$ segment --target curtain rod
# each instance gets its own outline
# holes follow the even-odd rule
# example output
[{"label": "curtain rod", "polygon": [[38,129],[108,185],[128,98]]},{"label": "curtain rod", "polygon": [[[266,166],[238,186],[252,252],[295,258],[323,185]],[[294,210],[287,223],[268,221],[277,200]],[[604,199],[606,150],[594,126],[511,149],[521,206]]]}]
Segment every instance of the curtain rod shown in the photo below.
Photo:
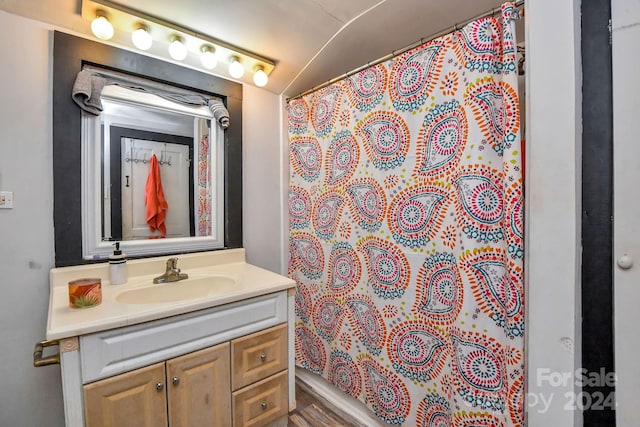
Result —
[{"label": "curtain rod", "polygon": [[[308,94],[328,86],[339,81],[349,77],[367,68],[384,62],[408,51],[416,47],[457,30],[474,21],[490,16],[494,16],[502,8],[498,7],[481,14],[474,17],[458,23],[444,30],[421,39],[397,51],[394,51],[380,58],[329,80],[308,90],[286,99],[287,104],[291,101],[302,97]],[[525,0],[518,0],[513,2],[515,7],[520,7],[524,5]]]}]

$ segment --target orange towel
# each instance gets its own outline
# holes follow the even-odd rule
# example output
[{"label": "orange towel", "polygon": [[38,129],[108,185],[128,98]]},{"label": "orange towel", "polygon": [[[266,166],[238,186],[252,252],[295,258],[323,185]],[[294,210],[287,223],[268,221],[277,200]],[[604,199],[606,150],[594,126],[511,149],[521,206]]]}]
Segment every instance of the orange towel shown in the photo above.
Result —
[{"label": "orange towel", "polygon": [[161,232],[164,238],[166,235],[166,228],[165,221],[168,205],[164,196],[161,180],[161,176],[158,162],[155,154],[151,156],[149,173],[146,184],[145,198],[146,212],[146,221],[149,225],[149,229],[153,232],[157,230]]}]

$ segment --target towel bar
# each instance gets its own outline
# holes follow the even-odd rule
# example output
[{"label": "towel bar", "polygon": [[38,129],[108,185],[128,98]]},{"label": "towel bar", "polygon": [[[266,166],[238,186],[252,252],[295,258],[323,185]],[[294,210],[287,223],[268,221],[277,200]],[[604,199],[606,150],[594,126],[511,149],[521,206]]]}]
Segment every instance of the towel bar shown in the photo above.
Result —
[{"label": "towel bar", "polygon": [[46,347],[59,345],[59,340],[44,340],[37,343],[34,348],[33,359],[33,363],[34,367],[38,367],[56,364],[60,364],[60,356],[59,352],[57,353],[43,358],[43,349]]}]

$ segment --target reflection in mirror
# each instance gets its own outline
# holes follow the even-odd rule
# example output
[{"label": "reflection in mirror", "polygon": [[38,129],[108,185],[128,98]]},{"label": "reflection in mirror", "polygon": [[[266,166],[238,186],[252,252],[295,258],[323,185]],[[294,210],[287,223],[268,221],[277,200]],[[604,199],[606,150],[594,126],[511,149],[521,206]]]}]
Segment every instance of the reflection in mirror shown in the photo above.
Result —
[{"label": "reflection in mirror", "polygon": [[[122,241],[122,248],[128,255],[161,253],[178,242],[184,248],[197,250],[223,247],[223,134],[208,107],[187,105],[171,101],[152,94],[129,89],[116,85],[108,85],[103,88],[101,98],[103,110],[99,117],[83,113],[83,172],[83,179],[92,190],[83,193],[83,259],[100,259],[112,253],[112,240]],[[161,214],[164,221],[156,223]]]}]

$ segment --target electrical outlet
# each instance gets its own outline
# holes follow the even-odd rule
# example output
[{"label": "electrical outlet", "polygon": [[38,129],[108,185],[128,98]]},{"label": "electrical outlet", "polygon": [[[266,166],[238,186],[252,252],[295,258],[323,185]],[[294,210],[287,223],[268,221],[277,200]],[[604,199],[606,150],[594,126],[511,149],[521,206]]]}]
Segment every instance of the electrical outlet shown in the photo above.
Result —
[{"label": "electrical outlet", "polygon": [[0,209],[9,209],[13,208],[13,192],[5,191],[0,191]]}]

